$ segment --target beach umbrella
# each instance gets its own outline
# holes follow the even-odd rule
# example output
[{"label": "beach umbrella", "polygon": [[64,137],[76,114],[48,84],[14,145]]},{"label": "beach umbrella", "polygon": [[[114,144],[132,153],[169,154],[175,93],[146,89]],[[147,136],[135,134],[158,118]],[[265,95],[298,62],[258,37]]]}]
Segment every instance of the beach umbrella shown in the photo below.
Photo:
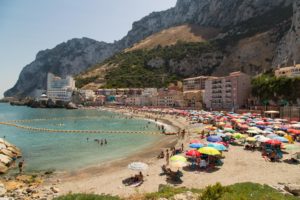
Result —
[{"label": "beach umbrella", "polygon": [[226,128],[225,127],[224,132],[228,132],[232,133],[236,132],[231,128]]},{"label": "beach umbrella", "polygon": [[139,171],[144,171],[148,169],[148,165],[146,163],[138,162],[134,162],[130,164],[129,163],[128,167],[130,170]]},{"label": "beach umbrella", "polygon": [[205,146],[203,145],[205,144],[197,143],[193,143],[188,146],[191,148],[193,148],[198,149]]},{"label": "beach umbrella", "polygon": [[222,154],[219,152],[219,151],[214,148],[210,147],[203,147],[198,150],[201,154],[212,155],[213,156]]},{"label": "beach umbrella", "polygon": [[227,149],[223,144],[215,143],[210,143],[206,146],[214,148],[219,151],[226,151]]},{"label": "beach umbrella", "polygon": [[255,142],[256,140],[257,139],[253,137],[250,137],[246,138],[246,141],[249,142]]},{"label": "beach umbrella", "polygon": [[274,139],[272,138],[279,137],[277,134],[272,133],[273,134],[269,134],[265,137],[269,138]]},{"label": "beach umbrella", "polygon": [[176,156],[172,156],[170,159],[170,161],[176,162],[180,161],[181,162],[187,162],[187,159],[185,157],[178,155],[174,155]]},{"label": "beach umbrella", "polygon": [[217,144],[221,144],[225,146],[227,149],[229,146],[229,144],[225,142],[217,142]]},{"label": "beach umbrella", "polygon": [[245,136],[243,134],[239,133],[235,133],[231,136],[233,136],[233,138],[238,139],[244,138]]},{"label": "beach umbrella", "polygon": [[218,136],[214,135],[210,135],[212,136],[207,137],[207,141],[210,142],[218,142],[222,141],[222,138]]},{"label": "beach umbrella", "polygon": [[233,134],[228,132],[226,133],[225,134],[225,135],[231,137],[232,135]]},{"label": "beach umbrella", "polygon": [[271,145],[281,145],[281,142],[277,140],[273,140],[271,139],[267,141],[264,143]]},{"label": "beach umbrella", "polygon": [[190,141],[190,144],[198,143],[202,143],[202,141],[200,140],[194,139]]},{"label": "beach umbrella", "polygon": [[187,166],[187,162],[179,161],[171,161],[170,163],[170,167],[173,169],[178,170],[179,169]]},{"label": "beach umbrella", "polygon": [[186,152],[186,156],[195,157],[200,157],[201,155],[201,153],[196,150],[190,150]]},{"label": "beach umbrella", "polygon": [[276,131],[275,133],[281,135],[285,135],[286,133],[286,132],[279,130],[280,131]]},{"label": "beach umbrella", "polygon": [[275,137],[272,139],[277,140],[284,143],[288,143],[289,142],[288,139],[287,139],[283,137]]},{"label": "beach umbrella", "polygon": [[217,133],[219,134],[216,134],[216,136],[222,137],[226,137],[226,134],[221,133]]},{"label": "beach umbrella", "polygon": [[248,130],[247,133],[252,134],[258,134],[258,131],[256,130]]},{"label": "beach umbrella", "polygon": [[284,150],[285,149],[287,151],[299,151],[300,150],[300,146],[299,145],[291,144],[285,144],[282,146]]}]

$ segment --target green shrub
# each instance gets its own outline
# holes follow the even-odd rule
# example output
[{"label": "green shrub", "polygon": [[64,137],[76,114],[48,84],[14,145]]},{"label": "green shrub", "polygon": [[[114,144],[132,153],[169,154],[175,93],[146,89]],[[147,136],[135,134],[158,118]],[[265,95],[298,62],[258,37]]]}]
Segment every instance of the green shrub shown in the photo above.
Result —
[{"label": "green shrub", "polygon": [[200,198],[200,200],[218,200],[222,199],[223,195],[226,193],[228,193],[232,191],[227,187],[222,186],[220,183],[216,183],[216,184],[211,186],[207,186],[203,192]]}]

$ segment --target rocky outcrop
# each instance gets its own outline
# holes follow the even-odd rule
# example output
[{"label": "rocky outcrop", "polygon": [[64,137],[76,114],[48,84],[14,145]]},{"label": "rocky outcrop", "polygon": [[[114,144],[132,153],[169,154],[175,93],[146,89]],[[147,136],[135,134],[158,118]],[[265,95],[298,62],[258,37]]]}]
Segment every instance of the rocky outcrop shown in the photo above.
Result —
[{"label": "rocky outcrop", "polygon": [[292,24],[289,31],[286,34],[281,41],[280,44],[277,49],[277,53],[274,60],[273,65],[273,66],[282,65],[292,65],[294,62],[299,63],[300,61],[300,0],[294,0],[293,6],[294,12],[293,10],[293,15]]},{"label": "rocky outcrop", "polygon": [[0,174],[6,173],[11,165],[14,161],[14,159],[15,159],[21,156],[21,152],[20,149],[1,138],[0,139]]}]

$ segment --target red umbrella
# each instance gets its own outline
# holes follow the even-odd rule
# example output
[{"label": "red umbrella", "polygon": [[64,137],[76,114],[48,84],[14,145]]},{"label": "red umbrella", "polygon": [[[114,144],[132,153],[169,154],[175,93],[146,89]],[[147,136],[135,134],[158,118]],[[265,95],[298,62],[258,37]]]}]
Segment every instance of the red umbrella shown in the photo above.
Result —
[{"label": "red umbrella", "polygon": [[201,155],[201,153],[199,151],[195,150],[190,150],[186,152],[186,156],[196,157],[200,157]]},{"label": "red umbrella", "polygon": [[277,140],[269,140],[265,142],[266,144],[275,145],[281,145],[281,142]]},{"label": "red umbrella", "polygon": [[215,143],[221,144],[228,148],[229,146],[229,144],[225,142],[217,142]]},{"label": "red umbrella", "polygon": [[192,141],[191,139],[190,144],[194,144],[194,143],[198,144],[198,143],[202,144],[202,141],[195,139],[193,140]]}]

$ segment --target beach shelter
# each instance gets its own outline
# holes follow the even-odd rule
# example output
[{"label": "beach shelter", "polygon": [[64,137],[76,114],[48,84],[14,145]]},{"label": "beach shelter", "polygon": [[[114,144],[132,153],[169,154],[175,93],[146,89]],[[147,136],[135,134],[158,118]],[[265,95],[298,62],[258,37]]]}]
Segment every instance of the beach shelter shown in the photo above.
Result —
[{"label": "beach shelter", "polygon": [[198,143],[202,143],[202,141],[200,140],[194,139],[190,141],[190,144]]},{"label": "beach shelter", "polygon": [[198,150],[201,154],[202,154],[214,156],[219,155],[221,155],[220,151],[217,150],[217,149],[210,147],[203,147]]},{"label": "beach shelter", "polygon": [[250,137],[246,138],[246,141],[249,142],[255,142],[256,140],[257,139],[253,137]]}]

